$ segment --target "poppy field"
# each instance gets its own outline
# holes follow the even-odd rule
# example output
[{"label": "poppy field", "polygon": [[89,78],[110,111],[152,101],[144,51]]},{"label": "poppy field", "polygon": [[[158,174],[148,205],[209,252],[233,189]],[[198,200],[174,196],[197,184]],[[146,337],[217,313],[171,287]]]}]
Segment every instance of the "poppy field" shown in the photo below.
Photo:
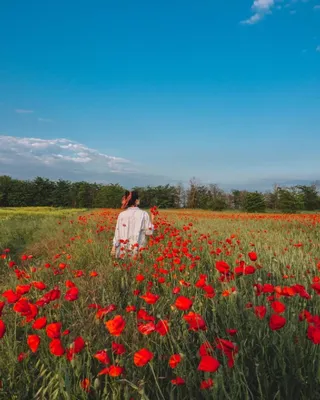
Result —
[{"label": "poppy field", "polygon": [[0,244],[6,244],[4,236],[17,229],[21,237],[37,230],[31,241],[23,240],[24,248],[0,247],[0,399],[146,399],[320,399],[320,215],[306,214],[295,215],[218,213],[185,210],[164,211],[153,208],[149,211],[155,214],[155,232],[137,258],[114,259],[110,254],[115,224],[119,210],[103,210],[51,217],[29,226],[23,234],[23,224],[28,224],[28,218],[16,222],[10,219],[1,221]]}]

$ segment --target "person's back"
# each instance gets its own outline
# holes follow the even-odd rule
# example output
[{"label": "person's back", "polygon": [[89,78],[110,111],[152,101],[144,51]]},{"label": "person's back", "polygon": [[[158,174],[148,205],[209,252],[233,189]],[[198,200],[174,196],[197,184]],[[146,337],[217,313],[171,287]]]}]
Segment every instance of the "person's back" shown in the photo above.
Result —
[{"label": "person's back", "polygon": [[127,253],[135,253],[142,247],[144,247],[146,239],[146,235],[153,235],[153,225],[147,212],[142,210],[138,207],[139,203],[138,192],[127,192],[122,201],[122,208],[126,208],[126,210],[121,212],[118,217],[113,243],[113,248],[112,253],[116,255],[117,258],[122,257]]}]

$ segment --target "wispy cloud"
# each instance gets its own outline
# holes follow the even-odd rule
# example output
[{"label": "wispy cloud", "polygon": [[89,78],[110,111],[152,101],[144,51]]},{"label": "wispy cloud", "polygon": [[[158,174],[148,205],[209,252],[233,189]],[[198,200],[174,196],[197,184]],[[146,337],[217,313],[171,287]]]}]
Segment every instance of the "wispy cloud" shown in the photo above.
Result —
[{"label": "wispy cloud", "polygon": [[44,118],[39,117],[38,120],[40,122],[46,122],[50,123],[54,121],[52,119]]},{"label": "wispy cloud", "polygon": [[317,45],[316,51],[319,52],[320,52],[320,44],[318,47]]},{"label": "wispy cloud", "polygon": [[275,0],[255,0],[251,8],[253,15],[249,18],[241,22],[243,24],[247,24],[251,25],[256,23],[263,19],[265,15],[271,12],[271,10],[275,4]]},{"label": "wispy cloud", "polygon": [[35,112],[33,110],[23,109],[16,109],[15,112],[19,114],[31,114]]},{"label": "wispy cloud", "polygon": [[314,10],[319,10],[320,12],[320,5],[315,5],[314,8]]}]

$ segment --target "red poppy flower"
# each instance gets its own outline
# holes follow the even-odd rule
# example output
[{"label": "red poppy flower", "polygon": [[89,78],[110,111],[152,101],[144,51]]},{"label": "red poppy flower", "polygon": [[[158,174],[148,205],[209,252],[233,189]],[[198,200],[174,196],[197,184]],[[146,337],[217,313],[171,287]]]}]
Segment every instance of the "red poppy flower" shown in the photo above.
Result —
[{"label": "red poppy flower", "polygon": [[86,379],[83,379],[80,383],[81,388],[86,392],[89,392],[90,390],[90,380],[88,378],[84,378]]},{"label": "red poppy flower", "polygon": [[255,273],[256,269],[255,267],[251,266],[246,266],[244,269],[244,275],[251,275]]},{"label": "red poppy flower", "polygon": [[185,384],[185,380],[183,378],[179,377],[176,378],[171,380],[171,383],[174,385],[178,385],[176,386],[183,385]]},{"label": "red poppy flower", "polygon": [[99,319],[101,319],[106,315],[116,310],[117,309],[116,305],[112,304],[108,306],[103,308],[100,308],[96,314],[96,318]]},{"label": "red poppy flower", "polygon": [[0,302],[0,317],[2,314],[2,312],[5,305],[5,302],[1,301]]},{"label": "red poppy flower", "polygon": [[40,337],[37,335],[28,335],[27,342],[28,345],[31,351],[34,353],[37,351],[40,344]]},{"label": "red poppy flower", "polygon": [[48,337],[52,339],[60,338],[61,334],[61,330],[62,324],[59,322],[55,322],[57,323],[52,323],[46,326],[46,332]]},{"label": "red poppy flower", "polygon": [[16,293],[22,295],[26,294],[30,291],[31,285],[18,285],[16,288]]},{"label": "red poppy flower", "polygon": [[12,290],[7,290],[1,295],[6,298],[9,304],[11,304],[15,303],[20,299],[21,295],[16,293]]},{"label": "red poppy flower", "polygon": [[36,320],[35,321],[32,326],[33,329],[37,330],[42,329],[46,326],[47,322],[47,321],[46,317],[41,317]]},{"label": "red poppy flower", "polygon": [[13,309],[15,312],[19,313],[23,316],[27,316],[30,312],[30,307],[29,302],[27,299],[23,298],[21,298],[14,304]]},{"label": "red poppy flower", "polygon": [[14,311],[21,314],[22,316],[26,317],[26,321],[28,322],[34,319],[38,313],[38,309],[34,304],[30,303],[27,299],[23,298],[20,298],[15,304],[13,308]]},{"label": "red poppy flower", "polygon": [[134,306],[127,306],[126,308],[126,312],[130,313],[131,312],[135,312],[136,311],[136,307]]},{"label": "red poppy flower", "polygon": [[244,268],[246,267],[242,266],[237,266],[236,268],[235,266],[234,273],[237,275],[243,275],[244,273]]},{"label": "red poppy flower", "polygon": [[160,296],[158,295],[153,294],[149,292],[145,295],[139,297],[141,298],[148,304],[155,304],[158,300]]},{"label": "red poppy flower", "polygon": [[307,332],[307,336],[309,340],[310,340],[315,344],[320,344],[320,326],[317,326],[309,325]]},{"label": "red poppy flower", "polygon": [[199,288],[203,288],[206,285],[207,275],[200,275],[200,277],[196,283],[195,286]]},{"label": "red poppy flower", "polygon": [[139,310],[137,314],[137,318],[145,321],[155,321],[155,317],[151,316],[153,315],[148,314],[148,312],[146,310],[142,309],[140,310]]},{"label": "red poppy flower", "polygon": [[206,380],[203,380],[200,385],[200,389],[203,390],[204,390],[208,389],[212,387],[214,383],[212,379],[210,378]]},{"label": "red poppy flower", "polygon": [[233,368],[235,355],[238,353],[239,349],[235,344],[228,340],[217,338],[215,342],[215,344],[218,350],[222,351],[227,358],[228,360],[228,366],[229,368]]},{"label": "red poppy flower", "polygon": [[102,363],[107,365],[110,364],[110,359],[107,353],[108,352],[104,350],[100,350],[94,355],[94,359],[95,358]]},{"label": "red poppy flower", "polygon": [[168,334],[169,330],[168,320],[159,320],[156,326],[156,331],[161,335],[159,336],[164,336]]},{"label": "red poppy flower", "polygon": [[189,312],[188,314],[183,316],[183,319],[187,322],[189,326],[189,330],[194,331],[202,330],[206,330],[207,328],[206,324],[203,318],[198,314],[194,312]]},{"label": "red poppy flower", "polygon": [[138,327],[139,332],[144,335],[148,335],[155,331],[156,329],[155,324],[153,322],[149,322],[146,324],[139,324]]},{"label": "red poppy flower", "polygon": [[119,366],[111,365],[108,369],[108,375],[111,377],[117,377],[124,373],[124,368]]},{"label": "red poppy flower", "polygon": [[214,288],[210,285],[206,285],[202,287],[202,288],[206,293],[205,297],[210,298],[214,298],[216,294]]},{"label": "red poppy flower", "polygon": [[299,321],[302,321],[307,320],[309,323],[312,319],[312,315],[309,311],[305,310],[303,310],[299,315]]},{"label": "red poppy flower", "polygon": [[182,358],[180,354],[175,354],[171,356],[169,360],[169,365],[172,369],[176,368],[179,364],[181,362]]},{"label": "red poppy flower", "polygon": [[262,289],[263,291],[263,293],[273,293],[274,291],[274,286],[271,284],[265,283],[267,284],[264,284]]},{"label": "red poppy flower", "polygon": [[257,255],[256,253],[252,251],[253,252],[249,252],[248,255],[251,261],[255,262],[257,259]]},{"label": "red poppy flower", "polygon": [[148,362],[152,360],[154,356],[154,354],[147,349],[145,348],[140,349],[142,350],[137,351],[134,355],[134,363],[137,367],[141,367],[145,366]]},{"label": "red poppy flower", "polygon": [[220,366],[220,364],[218,360],[211,356],[207,355],[208,356],[203,356],[200,361],[198,368],[199,371],[210,372],[216,372]]},{"label": "red poppy flower", "polygon": [[114,318],[106,322],[105,325],[111,335],[116,336],[120,336],[124,329],[125,329],[126,323],[124,319],[120,315],[116,315]]},{"label": "red poppy flower", "polygon": [[75,354],[77,354],[81,352],[84,348],[85,346],[85,342],[82,337],[77,337],[74,341],[73,346],[73,350]]},{"label": "red poppy flower", "polygon": [[189,298],[183,296],[179,296],[176,300],[175,305],[179,310],[188,310],[192,307],[193,303]]},{"label": "red poppy flower", "polygon": [[74,355],[75,355],[73,348],[69,348],[71,349],[66,349],[65,353],[66,357],[66,359],[70,362],[74,359]]},{"label": "red poppy flower", "polygon": [[227,274],[229,272],[230,268],[230,266],[224,261],[216,261],[216,268],[219,272],[223,274]]},{"label": "red poppy flower", "polygon": [[179,287],[175,287],[172,291],[173,294],[179,294],[181,290],[181,288]]},{"label": "red poppy flower", "polygon": [[64,355],[65,351],[62,345],[62,343],[60,339],[54,339],[50,342],[49,349],[51,353],[52,354],[56,356],[60,356]]},{"label": "red poppy flower", "polygon": [[6,330],[6,328],[5,324],[1,319],[0,321],[0,339],[2,339],[5,334]]},{"label": "red poppy flower", "polygon": [[270,318],[269,325],[272,330],[278,330],[284,327],[286,323],[286,319],[282,316],[276,314],[272,314]]},{"label": "red poppy flower", "polygon": [[311,288],[315,290],[318,295],[320,295],[320,282],[317,282],[313,284],[312,283]]},{"label": "red poppy flower", "polygon": [[263,319],[265,317],[266,313],[267,310],[265,306],[256,306],[254,309],[256,315],[259,319]]},{"label": "red poppy flower", "polygon": [[207,341],[203,343],[202,343],[199,349],[199,354],[200,356],[204,356],[212,354],[213,350],[213,347],[211,343]]},{"label": "red poppy flower", "polygon": [[28,355],[27,353],[23,353],[23,352],[19,354],[17,358],[18,363],[19,362],[22,362]]},{"label": "red poppy flower", "polygon": [[98,376],[105,375],[107,375],[109,372],[109,368],[105,368],[101,370],[98,374]]},{"label": "red poppy flower", "polygon": [[70,301],[74,301],[78,299],[78,297],[79,291],[77,287],[72,287],[67,291],[65,296],[65,300]]},{"label": "red poppy flower", "polygon": [[118,355],[122,355],[126,353],[126,350],[124,345],[123,344],[119,344],[114,342],[112,344],[112,349],[113,353],[114,353]]},{"label": "red poppy flower", "polygon": [[282,303],[278,301],[273,301],[271,304],[271,306],[275,312],[279,314],[283,313],[286,309],[286,306]]},{"label": "red poppy flower", "polygon": [[34,287],[38,289],[38,290],[42,290],[46,289],[46,285],[42,282],[33,282],[32,285]]}]

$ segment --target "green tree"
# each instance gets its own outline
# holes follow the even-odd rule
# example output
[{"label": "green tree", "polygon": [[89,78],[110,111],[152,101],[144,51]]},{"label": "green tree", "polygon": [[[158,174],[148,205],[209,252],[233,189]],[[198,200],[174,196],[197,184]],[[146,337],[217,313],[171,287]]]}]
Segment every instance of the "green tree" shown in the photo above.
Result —
[{"label": "green tree", "polygon": [[95,183],[91,184],[87,182],[83,181],[82,182],[78,182],[74,185],[73,190],[74,188],[75,193],[73,193],[73,197],[75,195],[76,199],[75,203],[77,208],[92,208],[94,204],[94,201],[95,197],[99,190],[99,186]]},{"label": "green tree", "polygon": [[210,210],[217,211],[221,211],[227,208],[227,197],[224,191],[216,184],[209,184],[207,188],[207,194],[209,198],[208,201],[208,207]]},{"label": "green tree", "polygon": [[265,212],[266,208],[265,200],[263,194],[257,191],[253,192],[247,192],[244,201],[244,210],[251,213],[254,212]]},{"label": "green tree", "polygon": [[296,213],[299,208],[299,200],[296,194],[292,189],[293,188],[279,188],[278,194],[279,192],[278,206],[279,210],[280,210],[285,213]]},{"label": "green tree", "polygon": [[119,208],[121,205],[121,200],[125,190],[123,187],[118,184],[110,184],[108,185],[103,185],[99,186],[98,190],[94,199],[93,207],[98,208]]},{"label": "green tree", "polygon": [[8,198],[9,194],[12,190],[13,182],[12,178],[8,176],[0,176],[0,206],[3,207],[8,207],[9,205]]},{"label": "green tree", "polygon": [[50,180],[45,178],[37,177],[32,181],[33,199],[33,205],[36,206],[49,206],[53,205],[52,197],[55,187],[54,182],[50,181]]},{"label": "green tree", "polygon": [[300,185],[296,188],[301,192],[303,204],[303,208],[306,210],[310,211],[317,210],[320,206],[319,200],[319,196],[316,185],[315,184],[308,186],[304,185]]},{"label": "green tree", "polygon": [[52,194],[52,201],[54,206],[59,207],[71,207],[72,205],[72,186],[71,182],[64,180],[59,180],[55,183],[54,188]]}]

